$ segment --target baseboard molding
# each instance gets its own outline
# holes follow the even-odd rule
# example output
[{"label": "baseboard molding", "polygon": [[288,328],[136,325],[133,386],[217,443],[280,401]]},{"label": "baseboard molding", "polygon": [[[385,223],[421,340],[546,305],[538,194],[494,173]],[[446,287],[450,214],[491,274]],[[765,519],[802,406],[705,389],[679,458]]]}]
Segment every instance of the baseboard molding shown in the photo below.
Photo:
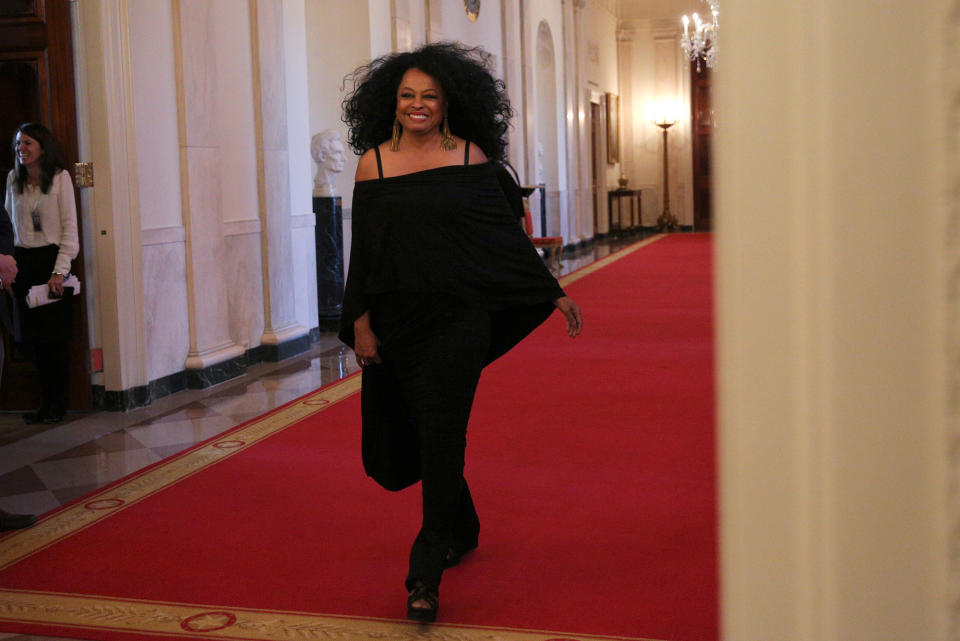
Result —
[{"label": "baseboard molding", "polygon": [[309,333],[280,343],[275,345],[260,345],[258,348],[261,354],[261,360],[268,362],[277,362],[304,352],[310,349],[311,342],[311,338]]},{"label": "baseboard molding", "polygon": [[338,313],[335,315],[318,315],[318,325],[317,330],[325,332],[338,332],[340,328],[340,314]]},{"label": "baseboard molding", "polygon": [[150,397],[149,386],[139,386],[125,390],[116,391],[112,390],[107,390],[101,385],[92,385],[93,408],[97,410],[112,411],[127,411],[149,405],[151,401]]},{"label": "baseboard molding", "polygon": [[[644,233],[648,233],[652,234],[657,233],[662,233],[658,226],[651,226],[649,227],[643,227]],[[693,225],[679,225],[679,232],[693,232],[694,230]]]},{"label": "baseboard molding", "polygon": [[248,366],[248,357],[246,353],[239,356],[199,369],[185,369],[188,389],[203,389],[235,378],[244,374]]},{"label": "baseboard molding", "polygon": [[[662,232],[657,225],[638,227],[632,229],[602,234],[597,234],[596,240],[600,240],[613,237],[620,238],[635,236],[640,237],[644,237]],[[692,225],[679,225],[679,232],[693,232],[694,229]]]},{"label": "baseboard molding", "polygon": [[197,370],[184,370],[150,381],[147,385],[137,386],[123,390],[107,390],[101,385],[92,385],[93,403],[94,409],[105,411],[128,411],[149,405],[156,400],[187,389],[202,389],[225,382],[244,374],[248,367],[263,362],[278,362],[308,351],[312,344],[319,341],[321,332],[320,327],[314,327],[307,334],[276,345],[259,345],[246,351],[243,355]]},{"label": "baseboard molding", "polygon": [[577,242],[564,245],[562,249],[564,255],[572,255],[587,249],[591,248],[599,237],[597,239],[593,238],[583,239]]}]

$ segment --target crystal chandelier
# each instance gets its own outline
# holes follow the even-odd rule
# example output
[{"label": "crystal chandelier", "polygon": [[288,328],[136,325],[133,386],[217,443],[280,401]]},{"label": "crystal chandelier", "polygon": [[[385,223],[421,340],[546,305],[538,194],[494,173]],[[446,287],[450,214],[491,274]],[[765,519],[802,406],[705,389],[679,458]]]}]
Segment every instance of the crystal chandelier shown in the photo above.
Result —
[{"label": "crystal chandelier", "polygon": [[717,63],[718,39],[719,30],[718,25],[719,0],[701,0],[709,5],[712,15],[712,22],[704,22],[697,13],[693,13],[692,20],[686,15],[682,16],[683,34],[681,41],[681,46],[691,62],[696,61],[698,73],[701,69],[701,58],[705,61],[708,68],[714,68]]}]

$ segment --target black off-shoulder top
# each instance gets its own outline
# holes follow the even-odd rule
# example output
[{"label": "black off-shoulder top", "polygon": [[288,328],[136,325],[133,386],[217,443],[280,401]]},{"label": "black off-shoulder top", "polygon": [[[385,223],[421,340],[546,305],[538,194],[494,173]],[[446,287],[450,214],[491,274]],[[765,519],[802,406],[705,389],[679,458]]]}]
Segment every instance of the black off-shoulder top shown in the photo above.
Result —
[{"label": "black off-shoulder top", "polygon": [[[353,348],[354,342],[353,321],[370,309],[372,325],[377,328],[377,311],[388,305],[407,305],[413,313],[391,314],[405,319],[413,332],[422,312],[417,306],[429,301],[467,305],[490,310],[491,338],[486,365],[502,355],[543,322],[554,309],[553,300],[565,295],[520,226],[500,185],[496,165],[486,164],[448,166],[382,179],[355,183],[352,218],[352,244],[339,337]],[[419,446],[413,421],[390,367],[375,365],[363,369],[361,395],[362,427],[362,460],[367,473],[388,490],[400,490],[420,480]]]},{"label": "black off-shoulder top", "polygon": [[492,312],[494,335],[488,363],[503,354],[544,320],[553,309],[552,300],[565,295],[523,231],[502,189],[493,163],[447,166],[375,180],[360,181],[355,184],[352,215],[352,246],[341,321],[340,339],[353,347],[353,322],[363,313],[376,307],[379,295],[397,293],[445,295]]}]

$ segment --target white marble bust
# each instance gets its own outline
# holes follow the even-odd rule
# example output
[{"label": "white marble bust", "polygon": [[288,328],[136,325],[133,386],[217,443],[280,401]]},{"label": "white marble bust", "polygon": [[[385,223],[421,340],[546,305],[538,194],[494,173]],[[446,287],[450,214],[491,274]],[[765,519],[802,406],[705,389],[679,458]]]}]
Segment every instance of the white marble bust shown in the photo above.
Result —
[{"label": "white marble bust", "polygon": [[333,187],[333,183],[337,175],[344,170],[344,158],[345,148],[340,133],[331,128],[313,136],[311,143],[311,155],[317,166],[317,172],[314,181],[313,197],[331,197],[337,195]]}]

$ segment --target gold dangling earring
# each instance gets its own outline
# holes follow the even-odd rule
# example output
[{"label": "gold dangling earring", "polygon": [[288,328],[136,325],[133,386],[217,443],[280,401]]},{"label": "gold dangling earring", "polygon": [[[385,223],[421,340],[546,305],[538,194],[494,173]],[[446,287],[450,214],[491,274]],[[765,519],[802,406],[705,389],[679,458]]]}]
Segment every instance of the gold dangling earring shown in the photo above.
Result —
[{"label": "gold dangling earring", "polygon": [[457,144],[450,131],[447,117],[445,113],[441,131],[441,149],[445,151],[450,151],[457,148]]},{"label": "gold dangling earring", "polygon": [[391,141],[391,145],[390,149],[395,152],[399,150],[399,144],[402,133],[402,128],[398,120],[395,118],[393,129]]}]

